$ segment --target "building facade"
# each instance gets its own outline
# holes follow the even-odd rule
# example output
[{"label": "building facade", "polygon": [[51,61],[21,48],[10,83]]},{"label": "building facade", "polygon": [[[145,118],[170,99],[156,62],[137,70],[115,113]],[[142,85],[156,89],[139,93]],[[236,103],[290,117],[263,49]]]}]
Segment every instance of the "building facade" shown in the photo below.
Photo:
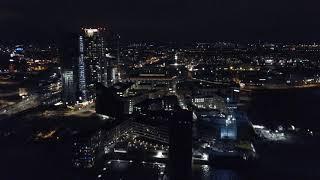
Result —
[{"label": "building facade", "polygon": [[74,73],[74,72],[71,68],[71,70],[64,70],[62,74],[62,99],[65,104],[74,104],[76,101],[76,90],[75,92],[76,85],[74,81],[75,80]]},{"label": "building facade", "polygon": [[110,69],[111,63],[109,62],[110,58],[107,58],[106,39],[107,37],[105,28],[82,28],[82,32],[80,36],[80,59],[83,60],[84,64],[85,81],[87,92],[87,99],[91,99],[95,98],[95,83],[102,83],[106,82],[111,78],[112,74]]}]

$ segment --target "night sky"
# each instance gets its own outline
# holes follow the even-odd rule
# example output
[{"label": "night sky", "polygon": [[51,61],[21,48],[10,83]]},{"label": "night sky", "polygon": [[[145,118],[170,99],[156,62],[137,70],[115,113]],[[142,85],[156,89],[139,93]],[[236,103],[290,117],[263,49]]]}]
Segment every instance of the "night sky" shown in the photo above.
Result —
[{"label": "night sky", "polygon": [[135,40],[192,41],[196,40],[205,41],[226,40],[230,41],[245,40],[268,40],[272,41],[279,40],[289,41],[302,40],[320,40],[320,1],[318,0],[0,0],[0,40],[43,40],[54,39],[60,31],[77,31],[80,26],[105,26],[112,29],[112,31],[120,33],[123,39],[130,40]]}]

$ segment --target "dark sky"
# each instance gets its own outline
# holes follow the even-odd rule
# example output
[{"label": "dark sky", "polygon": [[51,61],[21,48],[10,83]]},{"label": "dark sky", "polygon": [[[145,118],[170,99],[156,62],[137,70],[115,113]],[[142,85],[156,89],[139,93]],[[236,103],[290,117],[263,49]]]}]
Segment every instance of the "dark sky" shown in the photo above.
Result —
[{"label": "dark sky", "polygon": [[120,32],[122,39],[133,40],[170,40],[174,41],[179,40],[189,41],[198,40],[204,41],[225,40],[284,40],[288,41],[303,40],[320,40],[320,0],[0,0],[0,40],[18,39],[39,40],[54,39],[59,31],[77,31],[81,25],[95,25],[106,26],[116,32]]}]

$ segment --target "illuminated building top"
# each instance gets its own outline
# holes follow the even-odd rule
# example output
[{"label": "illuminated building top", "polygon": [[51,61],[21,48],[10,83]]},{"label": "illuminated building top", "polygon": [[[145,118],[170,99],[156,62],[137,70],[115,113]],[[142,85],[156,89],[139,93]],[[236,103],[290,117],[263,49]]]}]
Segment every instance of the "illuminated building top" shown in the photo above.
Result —
[{"label": "illuminated building top", "polygon": [[91,37],[96,33],[98,33],[102,30],[105,30],[105,28],[82,28],[82,30],[84,30],[86,36]]}]

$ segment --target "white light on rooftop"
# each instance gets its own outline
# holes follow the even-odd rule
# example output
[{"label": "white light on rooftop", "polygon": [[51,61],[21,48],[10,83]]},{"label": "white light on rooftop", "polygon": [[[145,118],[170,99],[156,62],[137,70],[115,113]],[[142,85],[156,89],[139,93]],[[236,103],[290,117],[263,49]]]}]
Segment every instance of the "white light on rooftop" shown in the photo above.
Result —
[{"label": "white light on rooftop", "polygon": [[94,35],[94,33],[96,33],[100,30],[96,29],[90,29],[92,28],[88,29],[84,29],[86,35],[90,37]]}]

